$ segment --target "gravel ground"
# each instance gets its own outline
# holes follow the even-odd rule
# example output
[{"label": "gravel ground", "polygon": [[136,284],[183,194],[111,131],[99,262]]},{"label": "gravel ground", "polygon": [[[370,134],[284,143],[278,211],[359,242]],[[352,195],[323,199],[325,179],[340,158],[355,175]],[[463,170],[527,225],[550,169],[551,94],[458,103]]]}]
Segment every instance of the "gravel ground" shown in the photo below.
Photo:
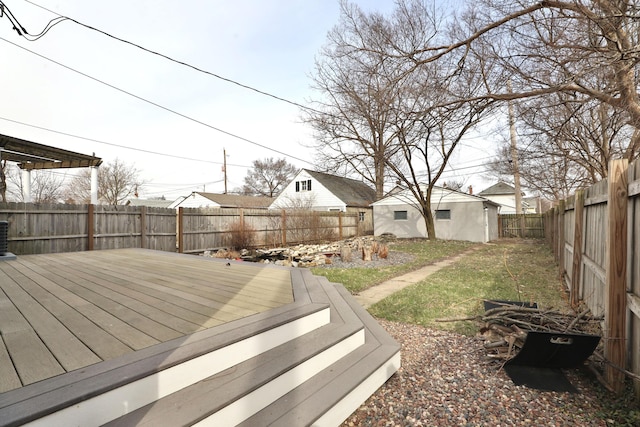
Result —
[{"label": "gravel ground", "polygon": [[402,367],[396,374],[344,422],[343,426],[580,426],[618,426],[623,425],[612,420],[606,421],[597,416],[607,403],[602,388],[587,371],[571,370],[566,372],[568,379],[581,392],[577,394],[540,391],[515,385],[501,368],[499,363],[488,359],[479,339],[413,325],[391,322],[379,318],[379,322],[402,346]]}]

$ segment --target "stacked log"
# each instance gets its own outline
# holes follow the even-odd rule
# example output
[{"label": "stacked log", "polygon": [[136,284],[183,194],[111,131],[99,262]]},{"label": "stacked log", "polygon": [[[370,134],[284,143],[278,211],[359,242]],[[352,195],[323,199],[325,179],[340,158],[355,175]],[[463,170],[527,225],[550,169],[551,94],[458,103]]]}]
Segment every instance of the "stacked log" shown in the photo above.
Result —
[{"label": "stacked log", "polygon": [[551,309],[530,308],[513,305],[501,305],[488,310],[479,319],[481,323],[480,334],[484,342],[484,346],[490,358],[507,361],[514,357],[522,347],[529,331],[540,331],[567,334],[584,334],[601,335],[600,326],[602,318],[591,316],[589,310],[585,310],[579,313],[565,313]]}]

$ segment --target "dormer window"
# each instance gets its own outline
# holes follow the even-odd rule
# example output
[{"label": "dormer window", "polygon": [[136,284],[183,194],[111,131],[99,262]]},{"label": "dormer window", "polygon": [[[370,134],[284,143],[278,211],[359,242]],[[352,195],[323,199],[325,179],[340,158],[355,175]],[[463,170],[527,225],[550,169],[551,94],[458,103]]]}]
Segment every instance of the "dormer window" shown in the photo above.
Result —
[{"label": "dormer window", "polygon": [[295,190],[296,192],[307,191],[311,191],[311,181],[310,179],[308,180],[296,181],[296,186]]}]

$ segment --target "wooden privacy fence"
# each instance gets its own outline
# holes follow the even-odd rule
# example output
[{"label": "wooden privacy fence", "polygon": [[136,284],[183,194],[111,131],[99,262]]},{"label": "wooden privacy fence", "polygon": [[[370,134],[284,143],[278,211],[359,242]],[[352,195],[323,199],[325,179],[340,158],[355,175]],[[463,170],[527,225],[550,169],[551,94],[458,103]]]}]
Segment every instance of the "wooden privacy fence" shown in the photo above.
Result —
[{"label": "wooden privacy fence", "polygon": [[170,209],[124,206],[49,204],[15,203],[1,203],[0,208],[0,220],[8,221],[8,243],[9,251],[15,254],[35,254],[138,247],[166,251],[176,251],[176,218],[175,211]]},{"label": "wooden privacy fence", "polygon": [[341,239],[373,232],[361,229],[358,213],[324,212],[301,210],[280,210],[213,208],[206,209],[192,208],[180,208],[178,214],[178,224],[182,224],[178,232],[178,251],[186,253],[193,252],[200,252],[207,249],[233,246],[233,240],[244,240],[244,247],[271,247],[313,242]]},{"label": "wooden privacy fence", "polygon": [[[560,268],[560,273],[569,292],[572,305],[576,305],[583,300],[594,315],[604,317],[603,328],[605,357],[607,361],[606,380],[617,391],[622,391],[625,369],[637,377],[640,373],[640,162],[629,165],[625,159],[610,162],[608,179],[578,192],[573,196],[561,202],[545,214],[546,238],[553,249]],[[640,381],[634,378],[635,395],[640,398]]]},{"label": "wooden privacy fence", "polygon": [[215,208],[206,209],[186,208],[179,210],[138,206],[73,205],[60,204],[0,203],[0,221],[8,221],[8,250],[19,255],[124,248],[144,248],[164,251],[193,253],[215,248],[226,247],[235,241],[238,233],[243,233],[245,243],[252,247],[265,246],[276,246],[347,238],[373,232],[363,229],[357,213]]},{"label": "wooden privacy fence", "polygon": [[500,214],[498,217],[498,221],[499,237],[504,238],[545,238],[545,222],[543,214]]}]

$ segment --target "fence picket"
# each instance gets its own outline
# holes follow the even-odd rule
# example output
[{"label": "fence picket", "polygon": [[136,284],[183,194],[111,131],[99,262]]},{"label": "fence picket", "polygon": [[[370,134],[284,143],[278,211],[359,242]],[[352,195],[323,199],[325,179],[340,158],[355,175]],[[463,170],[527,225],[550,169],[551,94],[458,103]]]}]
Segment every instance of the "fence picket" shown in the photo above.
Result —
[{"label": "fence picket", "polygon": [[[564,236],[558,236],[562,227],[574,231],[573,239],[567,239],[564,246],[567,253],[572,253],[573,262],[559,263],[559,270],[570,293],[572,305],[577,293],[594,315],[604,317],[603,329],[605,348],[605,356],[610,363],[605,372],[607,380],[612,388],[619,391],[623,388],[624,375],[619,368],[626,369],[636,375],[640,375],[640,317],[636,304],[640,299],[640,181],[640,161],[627,166],[627,160],[613,160],[609,166],[609,177],[576,194],[574,203],[559,204],[551,211],[545,214],[546,233],[547,241],[554,250],[556,260],[560,261],[559,242]],[[633,379],[636,396],[640,402],[640,380]],[[564,210],[564,215],[558,214],[560,209]]]}]

